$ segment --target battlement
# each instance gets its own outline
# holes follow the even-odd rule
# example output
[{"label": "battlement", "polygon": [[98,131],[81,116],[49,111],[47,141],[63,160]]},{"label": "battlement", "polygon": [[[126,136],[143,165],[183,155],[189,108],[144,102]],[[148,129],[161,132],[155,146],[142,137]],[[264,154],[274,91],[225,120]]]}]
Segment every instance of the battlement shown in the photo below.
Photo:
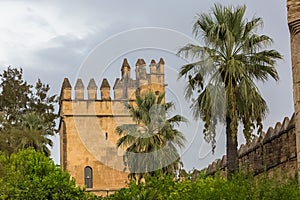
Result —
[{"label": "battlement", "polygon": [[288,23],[290,30],[291,35],[296,35],[300,30],[300,1],[296,0],[287,0],[287,4],[288,18]]},{"label": "battlement", "polygon": [[[111,88],[107,78],[103,78],[100,88],[100,97],[97,96],[97,84],[93,78],[91,78],[86,89],[84,84],[81,78],[77,79],[76,83],[73,91],[69,79],[65,78],[63,83],[60,97],[61,101],[66,100],[101,100],[105,101],[116,100],[134,100],[136,91],[151,90],[154,92],[164,92],[165,81],[164,78],[164,68],[165,62],[161,57],[157,64],[154,59],[149,63],[150,73],[147,73],[146,66],[146,62],[142,59],[138,59],[136,63],[135,71],[136,79],[131,78],[131,68],[126,58],[125,58],[121,67],[121,77],[116,79],[113,87],[113,91],[114,97],[111,97]],[[74,92],[74,98],[71,97]]]},{"label": "battlement", "polygon": [[[258,174],[265,171],[269,171],[276,168],[279,172],[286,173],[291,173],[292,176],[297,166],[296,161],[297,163],[296,156],[297,158],[296,149],[295,120],[294,114],[291,119],[285,117],[282,123],[278,122],[276,123],[275,127],[269,127],[266,133],[262,133],[259,137],[254,137],[252,141],[248,144],[242,144],[238,151],[239,165],[241,170]],[[206,173],[211,175],[219,171],[226,173],[226,154],[220,159],[216,160],[206,168]]]}]

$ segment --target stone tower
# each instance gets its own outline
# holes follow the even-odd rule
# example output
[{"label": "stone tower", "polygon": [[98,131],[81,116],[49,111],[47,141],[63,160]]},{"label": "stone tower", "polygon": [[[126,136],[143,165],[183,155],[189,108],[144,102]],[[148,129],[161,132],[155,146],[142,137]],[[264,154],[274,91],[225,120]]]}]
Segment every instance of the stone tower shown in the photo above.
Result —
[{"label": "stone tower", "polygon": [[[77,185],[86,186],[88,191],[91,191],[97,194],[107,195],[125,186],[127,180],[128,172],[124,170],[123,157],[124,151],[116,149],[116,144],[118,137],[115,131],[116,127],[123,124],[133,123],[131,118],[125,107],[124,102],[134,102],[136,91],[142,92],[150,90],[157,94],[165,92],[164,73],[164,60],[161,58],[157,64],[153,59],[150,63],[148,71],[144,59],[137,59],[135,73],[136,77],[135,81],[131,76],[131,67],[125,58],[121,67],[121,77],[116,79],[113,88],[114,98],[111,97],[111,88],[109,82],[105,77],[102,81],[100,87],[98,87],[94,79],[90,79],[89,83],[85,83],[80,79],[77,80],[73,90],[69,80],[65,78],[62,85],[60,100],[60,108],[59,112],[60,118],[59,130],[60,134],[60,160],[62,169],[67,171],[75,178]],[[97,87],[101,96],[97,96]],[[86,98],[85,93],[88,93]],[[87,85],[87,92],[85,86]]]},{"label": "stone tower", "polygon": [[295,124],[297,152],[298,170],[300,169],[300,0],[287,0],[288,22],[290,33],[291,56],[292,62],[293,85],[294,106],[295,116]]}]

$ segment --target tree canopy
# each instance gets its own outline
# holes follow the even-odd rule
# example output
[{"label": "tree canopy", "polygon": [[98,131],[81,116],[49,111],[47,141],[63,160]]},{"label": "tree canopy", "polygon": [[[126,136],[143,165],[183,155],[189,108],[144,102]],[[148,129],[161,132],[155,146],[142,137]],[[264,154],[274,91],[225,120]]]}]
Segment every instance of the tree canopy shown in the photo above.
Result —
[{"label": "tree canopy", "polygon": [[57,103],[57,99],[56,95],[49,95],[50,85],[42,83],[39,78],[34,87],[23,79],[23,70],[21,69],[8,67],[0,76],[1,77],[0,90],[1,88],[0,97],[0,111],[1,115],[0,120],[0,150],[9,154],[13,153],[20,149],[26,148],[30,146],[44,153],[49,156],[51,151],[47,148],[52,146],[52,141],[48,138],[56,133],[55,125],[55,120],[58,116],[55,112],[55,104]]}]

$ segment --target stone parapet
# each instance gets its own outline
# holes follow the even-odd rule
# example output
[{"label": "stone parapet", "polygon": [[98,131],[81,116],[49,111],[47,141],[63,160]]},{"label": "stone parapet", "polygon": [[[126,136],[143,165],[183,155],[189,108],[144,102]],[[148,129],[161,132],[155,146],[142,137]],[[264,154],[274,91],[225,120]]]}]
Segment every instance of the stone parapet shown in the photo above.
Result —
[{"label": "stone parapet", "polygon": [[[97,95],[97,86],[94,79],[90,79],[89,83],[87,88],[84,87],[84,83],[82,79],[77,79],[75,86],[73,91],[68,78],[65,78],[61,92],[61,100],[124,100],[128,99],[133,101],[135,98],[135,92],[144,88],[150,89],[154,92],[161,91],[159,92],[164,92],[165,81],[164,78],[164,67],[165,63],[163,59],[161,58],[157,65],[153,59],[149,65],[149,73],[147,73],[146,64],[144,59],[138,59],[136,66],[136,80],[132,79],[130,75],[130,71],[131,69],[128,62],[126,58],[125,58],[122,65],[121,74],[121,78],[116,79],[113,87],[113,91],[111,91],[111,88],[107,78],[104,78],[101,84],[100,89],[100,95]],[[113,98],[110,96],[111,92],[115,95]]]},{"label": "stone parapet", "polygon": [[[242,144],[238,150],[239,166],[241,170],[255,175],[259,174],[263,172],[268,172],[272,173],[277,170],[280,172],[295,175],[297,163],[296,144],[295,125],[294,114],[290,121],[289,117],[285,117],[282,123],[278,122],[275,126],[268,129],[267,133],[263,133],[258,137],[254,137],[249,144]],[[219,171],[226,171],[226,156],[223,156],[222,160],[218,159],[216,160],[206,168],[206,172],[209,176]]]},{"label": "stone parapet", "polygon": [[297,34],[300,30],[300,1],[298,0],[287,0],[287,4],[288,18],[288,23],[290,30],[291,34],[293,35]]}]

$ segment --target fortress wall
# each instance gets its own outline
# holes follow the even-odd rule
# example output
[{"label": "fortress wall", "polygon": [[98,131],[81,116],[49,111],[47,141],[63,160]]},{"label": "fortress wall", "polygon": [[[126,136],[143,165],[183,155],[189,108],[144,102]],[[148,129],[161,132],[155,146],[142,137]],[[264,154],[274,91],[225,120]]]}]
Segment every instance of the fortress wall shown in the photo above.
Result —
[{"label": "fortress wall", "polygon": [[[277,123],[275,127],[270,127],[267,132],[258,137],[254,138],[251,143],[247,144],[242,144],[238,150],[239,164],[240,170],[248,173],[252,173],[257,176],[263,172],[267,172],[271,176],[275,174],[282,176],[294,176],[297,169],[296,137],[295,132],[295,122],[294,115],[290,121],[286,116],[282,123]],[[222,156],[224,158],[216,160],[206,168],[206,172],[208,175],[212,175],[219,171],[225,175],[226,173],[226,156]]]}]

